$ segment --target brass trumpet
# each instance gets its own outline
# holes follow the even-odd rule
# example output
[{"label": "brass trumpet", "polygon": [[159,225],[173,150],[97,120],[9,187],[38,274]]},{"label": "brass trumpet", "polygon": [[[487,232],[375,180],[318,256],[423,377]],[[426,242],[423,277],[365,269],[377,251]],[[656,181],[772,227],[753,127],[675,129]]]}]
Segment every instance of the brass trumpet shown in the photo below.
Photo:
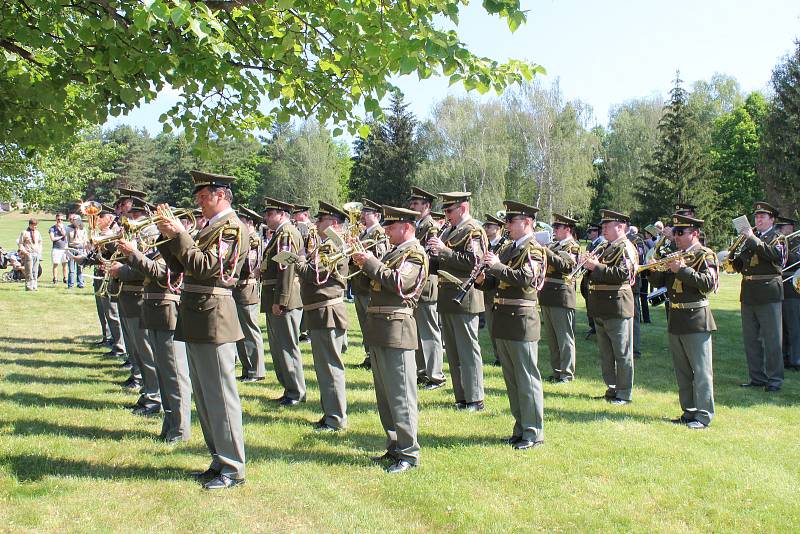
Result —
[{"label": "brass trumpet", "polygon": [[178,209],[170,209],[170,216],[165,216],[158,214],[154,214],[140,219],[132,220],[126,217],[122,217],[120,223],[124,233],[131,237],[139,240],[143,246],[151,248],[164,242],[158,240],[159,233],[153,229],[157,223],[163,220],[185,217],[189,219],[190,224],[187,230],[190,234],[195,230],[197,225],[193,209],[183,208]]},{"label": "brass trumpet", "polygon": [[[584,260],[577,264],[575,268],[565,277],[565,280],[570,283],[574,282],[577,278],[585,274],[587,270],[585,266],[586,260]],[[600,257],[608,246],[610,245],[610,242],[606,241],[597,246],[591,253],[596,257]]]},{"label": "brass trumpet", "polygon": [[646,271],[665,272],[667,269],[667,264],[672,261],[696,259],[695,252],[682,251],[678,251],[667,255],[651,263],[639,266],[637,269],[637,274]]}]

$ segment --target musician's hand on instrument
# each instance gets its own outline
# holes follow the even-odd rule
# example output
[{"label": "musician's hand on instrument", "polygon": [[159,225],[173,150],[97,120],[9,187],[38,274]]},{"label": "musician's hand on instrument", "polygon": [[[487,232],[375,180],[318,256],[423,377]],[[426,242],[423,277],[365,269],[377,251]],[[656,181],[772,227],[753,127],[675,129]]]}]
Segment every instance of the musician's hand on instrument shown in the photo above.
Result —
[{"label": "musician's hand on instrument", "polygon": [[753,232],[752,228],[748,227],[740,234],[748,238],[752,237],[754,235]]},{"label": "musician's hand on instrument", "polygon": [[584,263],[584,267],[592,272],[596,268],[599,263],[597,256],[590,254],[585,254]]},{"label": "musician's hand on instrument", "polygon": [[443,249],[447,248],[442,241],[438,236],[434,236],[429,238],[426,244],[427,248],[435,255],[438,255]]},{"label": "musician's hand on instrument", "polygon": [[684,259],[680,258],[667,262],[666,266],[671,272],[676,273],[685,265]]},{"label": "musician's hand on instrument", "polygon": [[352,255],[352,258],[355,264],[360,268],[371,258],[375,256],[369,251],[364,252],[357,252]]},{"label": "musician's hand on instrument", "polygon": [[500,263],[498,256],[492,252],[488,251],[483,255],[483,261],[488,267],[492,267],[498,263]]},{"label": "musician's hand on instrument", "polygon": [[126,255],[126,256],[130,256],[134,250],[137,250],[136,246],[133,242],[126,240],[120,240],[117,244],[117,250]]},{"label": "musician's hand on instrument", "polygon": [[164,219],[160,219],[156,225],[162,235],[169,239],[173,238],[185,230],[183,226],[180,222],[176,220]]},{"label": "musician's hand on instrument", "polygon": [[114,261],[108,268],[108,271],[111,276],[116,278],[117,276],[118,278],[119,271],[123,265],[122,263]]},{"label": "musician's hand on instrument", "polygon": [[285,310],[285,307],[278,304],[273,304],[271,307],[272,314],[276,316],[282,316]]},{"label": "musician's hand on instrument", "polygon": [[482,284],[485,280],[486,274],[485,276],[485,271],[483,271],[477,276],[475,280],[475,284],[478,285]]}]

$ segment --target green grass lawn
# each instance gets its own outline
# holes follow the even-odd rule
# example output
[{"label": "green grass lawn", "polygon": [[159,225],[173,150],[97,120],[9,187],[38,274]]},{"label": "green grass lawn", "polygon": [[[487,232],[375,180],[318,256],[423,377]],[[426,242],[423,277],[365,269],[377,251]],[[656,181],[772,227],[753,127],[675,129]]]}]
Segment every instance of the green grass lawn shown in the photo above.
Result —
[{"label": "green grass lawn", "polygon": [[[800,375],[789,372],[782,392],[775,394],[740,389],[738,383],[747,379],[741,344],[737,277],[724,277],[721,292],[711,298],[719,329],[714,338],[717,412],[711,429],[697,432],[669,424],[668,419],[680,415],[662,308],[652,310],[653,324],[643,326],[643,358],[637,362],[633,405],[618,408],[592,398],[604,392],[595,344],[578,336],[578,379],[570,385],[545,385],[545,447],[519,453],[498,443],[509,434],[512,424],[500,369],[486,365],[486,410],[479,413],[455,412],[450,387],[420,394],[421,468],[400,476],[388,476],[367,457],[382,450],[384,437],[376,412],[370,372],[352,368],[361,361],[360,333],[351,307],[350,348],[346,355],[350,429],[337,435],[316,435],[309,424],[321,415],[309,344],[303,344],[309,402],[294,409],[281,409],[268,400],[281,395],[270,366],[266,382],[242,385],[248,484],[231,491],[209,494],[185,476],[189,471],[207,468],[208,456],[196,419],[191,442],[171,448],[157,441],[161,420],[135,417],[123,407],[136,399],[117,385],[127,374],[90,344],[99,333],[91,290],[53,288],[49,281],[49,248],[46,244],[43,282],[38,293],[25,293],[22,284],[0,284],[0,531],[100,531],[104,532],[199,531],[240,532],[315,531],[587,531],[753,531],[796,532],[800,527],[800,444]],[[28,217],[12,215],[0,218],[0,244],[9,249]],[[549,375],[547,348],[540,344],[540,370]],[[493,361],[485,331],[482,340],[486,362]],[[586,332],[585,314],[580,309],[578,333]],[[42,219],[43,232],[53,223]]]}]

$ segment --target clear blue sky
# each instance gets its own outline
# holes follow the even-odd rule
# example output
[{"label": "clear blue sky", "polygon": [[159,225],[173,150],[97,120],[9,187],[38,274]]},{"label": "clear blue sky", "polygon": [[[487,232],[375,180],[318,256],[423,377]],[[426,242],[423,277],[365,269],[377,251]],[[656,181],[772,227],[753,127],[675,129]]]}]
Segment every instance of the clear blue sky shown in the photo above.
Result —
[{"label": "clear blue sky", "polygon": [[[695,80],[708,79],[717,72],[735,76],[745,91],[766,89],[774,65],[794,48],[794,40],[800,37],[800,1],[766,0],[758,2],[743,0],[679,0],[668,3],[649,0],[521,0],[528,11],[528,23],[512,34],[501,19],[489,16],[481,9],[479,0],[472,0],[472,5],[463,11],[458,30],[462,39],[475,53],[501,60],[512,57],[534,61],[548,69],[543,81],[548,84],[558,78],[563,92],[570,99],[579,99],[593,106],[597,123],[606,124],[610,107],[632,98],[666,94],[678,68],[688,87]],[[448,88],[446,79],[417,80],[414,75],[396,80],[417,116],[426,119],[433,104],[447,95],[464,93],[455,87]],[[155,101],[123,117],[114,118],[108,125],[129,124],[159,133],[158,116],[175,102],[176,94],[164,93]]]}]

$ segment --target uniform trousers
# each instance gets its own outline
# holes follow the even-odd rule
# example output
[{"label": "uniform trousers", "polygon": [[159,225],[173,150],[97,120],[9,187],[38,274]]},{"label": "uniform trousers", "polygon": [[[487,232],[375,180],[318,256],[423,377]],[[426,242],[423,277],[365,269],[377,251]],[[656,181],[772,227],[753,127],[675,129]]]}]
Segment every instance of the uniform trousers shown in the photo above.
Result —
[{"label": "uniform trousers", "polygon": [[497,348],[496,339],[493,337],[491,337],[492,327],[494,320],[494,313],[492,309],[494,296],[489,299],[489,303],[486,304],[484,314],[486,331],[489,333],[494,356],[497,360]]},{"label": "uniform trousers", "polygon": [[630,401],[632,397],[632,389],[634,377],[633,343],[633,318],[608,318],[594,317],[597,333],[597,340],[601,363],[601,368],[603,379],[609,390],[613,390],[616,398]]},{"label": "uniform trousers", "polygon": [[265,374],[264,349],[262,333],[259,324],[259,304],[241,304],[237,303],[236,307],[240,325],[245,338],[236,342],[238,357],[242,364],[242,377],[248,377],[263,378]]},{"label": "uniform trousers", "polygon": [[210,468],[234,479],[243,479],[245,475],[245,457],[241,403],[237,388],[235,364],[237,356],[235,342],[221,344],[186,342],[190,378],[198,416],[205,441],[212,458]]},{"label": "uniform trousers", "polygon": [[707,426],[711,423],[714,413],[713,377],[712,360],[712,347],[711,332],[699,332],[686,334],[669,334],[669,344],[677,379],[680,406],[683,411],[683,417],[688,420],[696,420]]},{"label": "uniform trousers", "polygon": [[347,406],[344,364],[341,358],[341,353],[344,341],[345,330],[336,328],[309,329],[314,366],[320,392],[320,399],[324,415],[323,422],[328,425],[335,428],[345,428],[347,421]]},{"label": "uniform trousers", "polygon": [[475,402],[484,400],[483,370],[480,346],[478,340],[478,332],[479,314],[471,314],[440,313],[442,324],[442,336],[449,365],[455,398],[456,402]]},{"label": "uniform trousers", "polygon": [[119,313],[118,304],[113,302],[108,296],[100,297],[104,318],[111,334],[112,344],[111,350],[114,355],[123,355],[127,351]]},{"label": "uniform trousers", "polygon": [[299,346],[299,330],[303,309],[286,310],[280,315],[275,315],[267,311],[268,343],[274,367],[279,384],[284,388],[283,397],[298,401],[306,399],[306,388],[301,353]]},{"label": "uniform trousers", "polygon": [[104,312],[103,305],[101,297],[95,295],[95,301],[99,323],[100,322],[102,339],[109,341],[113,341],[113,339],[106,316]]},{"label": "uniform trousers", "polygon": [[549,350],[551,367],[553,371],[553,375],[557,380],[562,378],[570,380],[574,379],[576,362],[575,335],[575,309],[551,306],[541,306],[545,337],[547,341]]},{"label": "uniform trousers", "polygon": [[513,431],[514,437],[536,442],[544,440],[543,427],[543,392],[540,372],[538,368],[538,347],[536,341],[515,341],[497,338],[498,357],[500,361],[509,400],[510,409],[515,420]]},{"label": "uniform trousers", "polygon": [[796,298],[786,298],[782,303],[782,317],[785,328],[785,336],[783,342],[784,349],[783,352],[788,358],[790,364],[796,366],[800,365],[800,299]]},{"label": "uniform trousers", "polygon": [[443,372],[443,355],[442,338],[436,301],[428,302],[419,301],[414,313],[419,341],[419,347],[416,352],[417,376],[426,378],[429,382],[440,383],[446,381]]},{"label": "uniform trousers", "polygon": [[149,408],[161,405],[161,398],[154,354],[149,330],[141,327],[141,321],[139,317],[126,317],[121,317],[125,339],[127,340],[129,357],[132,364],[132,377],[136,379],[133,369],[134,357],[138,368],[142,384],[140,396],[137,402],[138,406]]},{"label": "uniform trousers", "polygon": [[415,351],[411,349],[404,349],[373,346],[372,370],[379,416],[384,430],[387,436],[386,449],[389,454],[399,460],[404,460],[414,465],[418,465],[420,447],[417,439],[418,427],[418,414]]},{"label": "uniform trousers", "polygon": [[174,331],[166,330],[148,329],[149,335],[154,354],[164,416],[160,438],[167,440],[189,440],[191,433],[191,385],[189,377],[188,361],[184,342],[174,340]]},{"label": "uniform trousers", "polygon": [[752,305],[741,303],[742,336],[751,382],[770,386],[781,387],[784,379],[784,371],[782,351],[782,315],[781,302],[773,302],[764,304]]},{"label": "uniform trousers", "polygon": [[369,357],[370,353],[370,349],[368,344],[366,341],[366,336],[363,334],[366,328],[367,314],[367,308],[369,304],[369,295],[354,294],[353,297],[358,320],[362,333],[363,344],[362,343],[365,354]]}]

